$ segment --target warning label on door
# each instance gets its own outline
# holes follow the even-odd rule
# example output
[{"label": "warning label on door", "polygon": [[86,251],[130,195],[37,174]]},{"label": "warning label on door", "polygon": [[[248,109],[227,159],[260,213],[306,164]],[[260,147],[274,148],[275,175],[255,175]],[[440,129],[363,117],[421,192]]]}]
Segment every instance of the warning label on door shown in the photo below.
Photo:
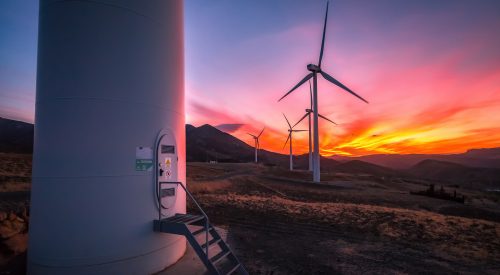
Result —
[{"label": "warning label on door", "polygon": [[149,147],[136,147],[136,151],[135,168],[136,171],[152,171],[153,165],[153,156],[152,149]]}]

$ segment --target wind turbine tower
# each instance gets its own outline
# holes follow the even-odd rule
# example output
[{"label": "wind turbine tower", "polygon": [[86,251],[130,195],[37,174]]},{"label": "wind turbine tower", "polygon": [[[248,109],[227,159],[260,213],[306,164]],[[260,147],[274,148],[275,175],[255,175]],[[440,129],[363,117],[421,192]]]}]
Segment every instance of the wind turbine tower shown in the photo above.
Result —
[{"label": "wind turbine tower", "polygon": [[263,132],[265,128],[263,128],[261,132],[256,136],[252,134],[248,133],[246,133],[254,138],[255,157],[254,163],[258,163],[258,151],[260,148],[260,146],[259,139]]},{"label": "wind turbine tower", "polygon": [[[312,151],[312,141],[311,134],[312,136],[311,125],[311,114],[313,114],[312,105],[313,105],[312,94],[312,89],[311,84],[309,79],[310,97],[310,108],[305,110],[305,115],[294,125],[292,126],[294,127],[302,121],[306,117],[308,117],[308,130],[309,140],[308,138],[309,144],[309,152],[308,156],[309,164],[309,171],[313,171]],[[334,124],[334,125],[338,125],[335,122],[320,114],[318,114],[319,117],[328,121]]]},{"label": "wind turbine tower", "polygon": [[[153,274],[178,261],[185,254],[186,238],[178,235],[155,232],[152,224],[160,210],[167,217],[186,212],[186,194],[176,183],[186,181],[184,86],[183,0],[153,1],[134,0],[120,1],[97,0],[87,1],[66,1],[40,0],[39,18],[35,126],[27,269],[28,274]],[[165,188],[169,193],[158,191],[161,182]]]},{"label": "wind turbine tower", "polygon": [[277,101],[280,101],[311,78],[313,79],[313,126],[314,134],[313,157],[313,182],[320,182],[320,166],[319,143],[319,133],[318,124],[319,115],[318,111],[317,80],[317,75],[321,74],[323,78],[339,87],[358,98],[366,103],[368,103],[366,100],[357,94],[340,82],[325,72],[321,69],[323,55],[326,29],[328,12],[329,2],[327,2],[326,12],[325,16],[319,60],[317,65],[313,64],[307,64],[307,70],[311,72],[308,74],[296,85],[282,97]]},{"label": "wind turbine tower", "polygon": [[290,141],[289,144],[290,148],[289,157],[290,171],[294,170],[293,169],[293,133],[295,132],[299,132],[308,131],[306,130],[297,130],[293,129],[293,127],[289,122],[285,114],[283,114],[284,117],[287,123],[289,128],[288,131],[289,133],[286,141],[283,147],[284,149],[289,140]]}]

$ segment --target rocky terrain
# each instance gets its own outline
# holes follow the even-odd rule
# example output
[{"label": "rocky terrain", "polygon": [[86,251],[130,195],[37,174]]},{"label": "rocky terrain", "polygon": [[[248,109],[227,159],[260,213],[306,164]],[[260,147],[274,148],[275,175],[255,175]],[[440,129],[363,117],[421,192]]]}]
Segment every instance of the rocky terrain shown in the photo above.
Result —
[{"label": "rocky terrain", "polygon": [[27,246],[28,231],[29,203],[29,194],[31,179],[31,155],[0,153],[0,274],[16,274],[24,272],[24,264]]},{"label": "rocky terrain", "polygon": [[245,164],[217,164],[193,163],[188,165],[189,187],[201,203],[214,223],[227,229],[231,243],[252,274],[355,274],[364,273],[387,274],[440,274],[445,273],[496,274],[500,273],[500,196],[471,189],[457,188],[469,198],[465,204],[419,196],[410,195],[409,191],[423,189],[429,182],[414,182],[407,179],[339,173],[324,173],[325,182],[318,184],[307,182],[308,172],[291,172],[277,168]]}]

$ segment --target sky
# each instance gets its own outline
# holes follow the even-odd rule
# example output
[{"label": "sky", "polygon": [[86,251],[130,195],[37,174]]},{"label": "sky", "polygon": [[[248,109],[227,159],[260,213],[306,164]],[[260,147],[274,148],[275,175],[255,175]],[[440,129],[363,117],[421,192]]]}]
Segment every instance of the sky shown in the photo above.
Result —
[{"label": "sky", "polygon": [[[318,83],[319,113],[335,121],[338,126],[320,120],[320,153],[327,156],[336,155],[354,156],[383,153],[393,154],[424,153],[460,153],[472,148],[500,147],[500,22],[500,1],[443,0],[439,1],[361,0],[331,0],[322,69],[368,100],[366,104],[320,77]],[[208,123],[228,132],[252,145],[254,140],[246,133],[256,134],[266,127],[260,141],[261,148],[282,153],[289,152],[283,146],[288,134],[283,112],[293,124],[302,117],[309,104],[309,87],[304,85],[278,103],[281,97],[308,73],[306,65],[318,61],[326,2],[322,0],[267,0],[245,1],[223,0],[185,0],[186,122],[198,126]],[[34,119],[38,2],[31,0],[5,0],[0,2],[0,116],[30,122]],[[294,153],[300,154],[308,151],[307,132],[294,134]],[[306,119],[295,129],[307,129]]]}]

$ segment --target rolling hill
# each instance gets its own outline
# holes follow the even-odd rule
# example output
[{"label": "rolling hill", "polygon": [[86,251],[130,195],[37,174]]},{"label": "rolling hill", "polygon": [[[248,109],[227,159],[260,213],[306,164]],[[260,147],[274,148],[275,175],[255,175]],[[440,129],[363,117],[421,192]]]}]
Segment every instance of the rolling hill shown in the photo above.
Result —
[{"label": "rolling hill", "polygon": [[252,160],[254,156],[254,149],[240,140],[207,124],[197,127],[188,124],[186,127],[186,137],[187,161],[194,162],[192,161],[204,162],[214,160],[221,162],[248,162]]},{"label": "rolling hill", "polygon": [[437,160],[427,159],[418,163],[406,171],[411,175],[418,178],[425,179],[437,180],[445,182],[469,185],[474,185],[483,184],[489,186],[500,186],[500,169],[490,168],[484,168],[468,167],[460,164]]},{"label": "rolling hill", "polygon": [[[254,148],[235,137],[212,126],[207,124],[197,127],[188,124],[186,127],[186,137],[187,161],[192,162],[203,162],[212,161],[237,163],[254,161]],[[288,156],[260,149],[259,154],[259,162],[278,165],[284,165],[288,163]]]},{"label": "rolling hill", "polygon": [[[254,148],[235,137],[212,126],[207,124],[197,127],[186,125],[187,160],[191,162],[195,161],[202,162],[210,161],[227,162],[250,162],[254,161]],[[276,153],[261,149],[259,152],[259,162],[266,164],[272,164],[284,167],[288,167],[289,163],[289,156],[287,155]],[[307,169],[308,165],[308,154],[298,155],[294,157],[294,168],[301,169]],[[327,158],[322,158],[322,170],[329,170],[340,163],[335,160]]]},{"label": "rolling hill", "polygon": [[389,168],[370,163],[359,160],[353,160],[341,163],[340,163],[334,167],[334,170],[338,172],[351,173],[355,174],[364,173],[374,175],[385,176],[396,175],[400,174],[399,172]]},{"label": "rolling hill", "polygon": [[483,149],[472,149],[460,154],[378,154],[356,157],[333,156],[333,159],[344,162],[354,160],[359,160],[395,169],[408,169],[417,164],[425,160],[430,159],[454,163],[472,167],[495,168],[500,168],[500,148],[487,148]]},{"label": "rolling hill", "polygon": [[33,145],[34,125],[29,123],[2,118],[0,116],[0,152],[11,153],[31,153],[33,150]]}]

